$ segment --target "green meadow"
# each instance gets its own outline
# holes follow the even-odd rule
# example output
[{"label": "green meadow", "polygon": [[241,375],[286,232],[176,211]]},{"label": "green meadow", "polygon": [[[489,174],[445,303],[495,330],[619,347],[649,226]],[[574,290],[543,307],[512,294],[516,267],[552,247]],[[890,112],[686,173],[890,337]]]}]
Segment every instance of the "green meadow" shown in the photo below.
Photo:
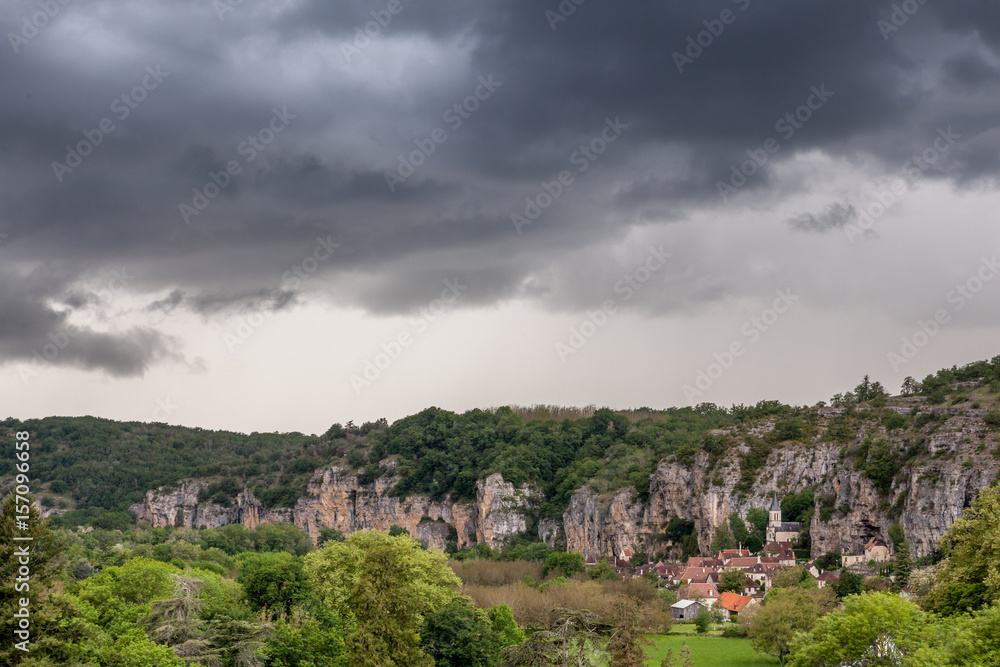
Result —
[{"label": "green meadow", "polygon": [[700,637],[694,633],[692,625],[677,625],[670,634],[649,637],[654,643],[654,647],[646,647],[647,665],[657,667],[670,649],[677,659],[680,654],[682,643],[686,643],[693,657],[696,667],[768,667],[779,664],[778,659],[755,651],[748,639],[736,639],[722,638],[717,631]]}]

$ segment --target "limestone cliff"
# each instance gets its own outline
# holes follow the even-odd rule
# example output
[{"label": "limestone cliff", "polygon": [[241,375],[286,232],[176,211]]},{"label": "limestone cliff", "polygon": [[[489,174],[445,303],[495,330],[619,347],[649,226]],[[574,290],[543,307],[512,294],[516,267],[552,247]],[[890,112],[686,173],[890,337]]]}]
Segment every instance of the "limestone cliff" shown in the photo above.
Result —
[{"label": "limestone cliff", "polygon": [[[822,434],[809,443],[784,443],[771,452],[747,493],[738,492],[741,456],[748,447],[737,445],[711,467],[708,453],[699,453],[690,464],[667,459],[659,464],[651,479],[649,503],[638,503],[631,488],[599,496],[584,488],[574,494],[562,521],[568,547],[589,556],[616,555],[625,547],[657,553],[666,546],[653,538],[673,516],[694,520],[702,552],[706,552],[716,528],[734,511],[744,516],[751,507],[768,507],[772,493],[782,496],[813,488],[817,504],[810,527],[813,556],[829,552],[858,553],[871,536],[887,539],[888,526],[897,519],[905,530],[917,558],[934,551],[939,539],[979,491],[998,479],[999,465],[997,435],[982,421],[983,410],[964,411],[940,407],[935,411],[940,418],[931,429],[896,435],[874,428],[870,434],[889,440],[912,438],[923,453],[909,461],[895,477],[887,494],[882,494],[849,454],[869,432],[864,431],[851,443],[823,443]],[[827,505],[827,512],[820,511],[821,498]],[[728,435],[738,440],[740,435],[730,431]]]},{"label": "limestone cliff", "polygon": [[393,524],[406,529],[415,539],[426,540],[429,545],[443,549],[450,538],[461,548],[480,542],[496,547],[526,529],[529,518],[537,510],[538,493],[528,487],[515,488],[497,473],[479,481],[476,502],[435,501],[426,496],[397,497],[391,494],[398,478],[384,476],[367,485],[360,483],[357,475],[344,468],[330,467],[316,472],[309,486],[307,496],[299,499],[294,509],[266,509],[247,488],[238,495],[232,507],[227,508],[213,503],[198,502],[198,493],[208,480],[195,480],[182,483],[175,488],[147,492],[144,500],[130,508],[139,519],[149,521],[155,526],[175,526],[179,515],[181,524],[187,527],[210,528],[232,523],[241,523],[252,529],[262,523],[294,522],[316,540],[321,529],[328,527],[347,533],[365,529],[388,530]]},{"label": "limestone cliff", "polygon": [[291,521],[292,513],[290,509],[266,509],[248,488],[238,494],[233,504],[227,507],[215,503],[198,501],[199,493],[211,480],[193,480],[179,483],[175,488],[163,488],[147,492],[143,501],[129,507],[139,520],[145,520],[158,527],[179,525],[192,528],[214,528],[233,523],[241,523],[252,529],[262,523],[278,523]]},{"label": "limestone cliff", "polygon": [[[391,475],[391,462],[383,463],[390,474],[364,484],[352,469],[334,466],[315,471],[307,493],[292,509],[266,509],[249,490],[243,490],[228,507],[198,501],[199,492],[209,480],[191,480],[172,488],[147,492],[143,502],[132,507],[137,516],[159,526],[215,527],[236,522],[252,528],[262,523],[293,522],[316,540],[325,526],[348,533],[364,529],[386,530],[394,524],[438,549],[453,539],[459,548],[482,542],[494,547],[527,530],[537,518],[537,534],[551,545],[564,545],[591,558],[619,554],[626,548],[658,555],[671,547],[656,536],[674,516],[694,521],[701,549],[706,552],[716,529],[733,513],[769,506],[770,498],[812,489],[817,500],[810,527],[813,555],[847,551],[855,554],[871,536],[886,538],[889,525],[897,519],[903,525],[917,558],[933,552],[940,537],[980,490],[997,480],[1000,458],[998,433],[984,421],[985,409],[977,407],[922,407],[923,415],[889,431],[886,425],[893,413],[909,415],[922,399],[894,399],[890,405],[879,410],[826,408],[799,412],[806,426],[797,441],[774,442],[775,421],[764,419],[711,433],[727,444],[713,455],[702,450],[681,460],[671,456],[659,463],[650,479],[648,500],[642,501],[631,486],[599,495],[586,486],[574,492],[560,520],[537,517],[542,495],[528,486],[516,488],[497,473],[479,481],[475,501],[436,500],[420,494],[400,498],[392,493],[399,479]],[[878,487],[873,481],[878,471],[860,453],[868,437],[890,442],[906,458],[890,482]],[[750,474],[742,472],[750,451],[766,442],[766,461]],[[851,420],[846,438],[830,434],[834,420]]]}]

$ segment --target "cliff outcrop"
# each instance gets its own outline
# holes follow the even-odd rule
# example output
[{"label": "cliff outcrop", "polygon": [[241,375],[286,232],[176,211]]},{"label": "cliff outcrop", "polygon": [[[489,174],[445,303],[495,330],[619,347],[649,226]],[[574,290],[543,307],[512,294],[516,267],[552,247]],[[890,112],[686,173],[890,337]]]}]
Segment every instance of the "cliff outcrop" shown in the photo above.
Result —
[{"label": "cliff outcrop", "polygon": [[516,488],[496,473],[478,482],[476,502],[436,501],[421,495],[398,497],[391,492],[398,480],[393,477],[380,478],[369,484],[360,484],[358,475],[345,468],[331,467],[317,471],[308,488],[308,496],[299,499],[294,508],[266,509],[248,488],[241,491],[230,507],[198,500],[199,493],[210,481],[196,480],[181,483],[174,488],[164,488],[147,492],[143,501],[129,508],[139,519],[149,521],[155,526],[181,526],[197,528],[213,528],[232,523],[242,523],[250,530],[263,523],[293,522],[317,541],[321,528],[333,528],[346,534],[365,529],[388,530],[393,524],[407,530],[411,536],[442,550],[450,539],[462,548],[481,542],[494,547],[525,531],[537,508],[539,493],[527,486]]},{"label": "cliff outcrop", "polygon": [[[869,537],[887,538],[889,525],[898,520],[909,537],[915,558],[934,552],[939,540],[981,489],[996,481],[1000,472],[1000,447],[996,432],[982,421],[982,412],[942,408],[930,429],[890,433],[881,428],[861,432],[858,438],[846,443],[823,442],[822,433],[813,442],[783,443],[773,449],[748,490],[740,490],[742,456],[749,448],[739,443],[715,462],[703,451],[690,462],[662,460],[650,480],[649,503],[639,503],[632,488],[598,496],[585,487],[576,491],[562,520],[568,547],[591,557],[619,554],[624,548],[654,554],[668,546],[656,539],[673,516],[693,520],[702,551],[706,553],[715,531],[734,511],[745,517],[749,508],[767,508],[774,493],[780,498],[809,489],[815,493],[816,505],[810,525],[812,554],[859,553]],[[873,481],[879,471],[866,468],[855,459],[855,451],[869,435],[897,445],[909,455],[886,490],[880,490]],[[738,441],[740,436],[733,432],[725,434]]]},{"label": "cliff outcrop", "polygon": [[[898,520],[910,538],[915,558],[932,553],[941,537],[978,493],[997,479],[1000,468],[1000,435],[984,419],[986,409],[955,407],[924,408],[921,417],[904,419],[904,426],[887,427],[893,415],[910,415],[920,400],[900,399],[880,410],[814,409],[804,414],[802,437],[779,443],[773,435],[777,420],[734,426],[711,434],[726,443],[724,449],[664,458],[654,469],[644,501],[632,486],[599,495],[586,486],[573,493],[561,520],[537,517],[543,495],[529,486],[516,488],[497,473],[479,481],[475,501],[436,500],[424,495],[398,496],[393,492],[399,478],[388,475],[364,484],[352,469],[334,466],[315,471],[307,492],[293,508],[268,509],[246,488],[227,506],[197,500],[205,480],[188,481],[174,488],[149,491],[131,510],[156,526],[214,527],[239,522],[251,528],[264,523],[293,522],[316,540],[324,527],[349,532],[398,526],[432,546],[443,549],[449,541],[461,549],[480,542],[495,547],[536,525],[539,537],[552,545],[563,545],[590,558],[619,555],[625,548],[659,555],[671,549],[662,532],[674,517],[693,520],[701,550],[706,553],[716,529],[734,512],[744,516],[750,508],[766,508],[772,498],[811,489],[815,499],[810,528],[812,554],[859,552],[869,537],[887,538],[889,525]],[[888,458],[871,458],[867,448],[885,445],[894,453]],[[833,424],[851,420],[848,436],[834,434]]]}]

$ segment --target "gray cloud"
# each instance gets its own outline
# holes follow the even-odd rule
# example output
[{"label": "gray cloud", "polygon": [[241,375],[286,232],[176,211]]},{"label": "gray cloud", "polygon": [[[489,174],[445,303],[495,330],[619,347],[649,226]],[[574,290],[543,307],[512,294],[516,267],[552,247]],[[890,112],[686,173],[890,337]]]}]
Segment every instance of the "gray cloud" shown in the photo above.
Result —
[{"label": "gray cloud", "polygon": [[796,216],[786,221],[793,230],[804,232],[825,232],[841,228],[857,220],[858,214],[854,206],[847,204],[835,203],[830,205],[818,214],[807,213]]},{"label": "gray cloud", "polygon": [[[572,309],[599,301],[631,261],[593,252],[640,230],[689,219],[709,211],[727,215],[766,200],[772,207],[806,187],[780,168],[812,152],[889,173],[927,146],[938,128],[953,125],[964,138],[926,177],[962,187],[994,187],[1000,171],[1000,69],[1000,22],[995,4],[970,0],[924,5],[917,16],[886,41],[876,24],[892,7],[864,0],[752,3],[717,0],[699,3],[631,4],[586,3],[553,31],[544,13],[558,4],[515,0],[410,2],[372,42],[347,62],[342,51],[379,3],[306,0],[279,10],[247,2],[220,20],[207,2],[145,3],[143,10],[100,0],[76,0],[18,51],[0,59],[5,94],[0,103],[0,195],[5,209],[0,260],[66,266],[56,283],[36,290],[24,271],[9,272],[0,331],[0,360],[23,360],[74,313],[97,309],[84,284],[98,267],[143,267],[130,289],[160,314],[184,309],[210,318],[260,308],[281,312],[312,298],[386,314],[412,311],[433,297],[442,280],[462,275],[471,286],[463,308],[528,297],[552,309]],[[126,376],[181,355],[178,340],[141,327],[111,334],[88,331],[59,362]],[[704,261],[659,277],[665,289],[636,297],[653,314],[717,301],[752,284]],[[781,147],[730,201],[722,201],[716,185],[770,137],[780,137]],[[567,168],[576,180],[522,235],[516,233],[509,218]],[[316,238],[330,236],[342,246],[299,290],[284,289],[282,275],[308,257]],[[857,212],[847,202],[787,220],[792,231],[821,232],[844,226]],[[727,8],[737,18],[680,74],[673,56]],[[107,117],[116,127],[60,183],[52,168]],[[447,136],[395,192],[384,176],[440,127]],[[825,86],[835,95],[788,139],[775,129],[777,121],[806,103],[813,86]],[[503,84],[453,129],[444,112],[475,93],[478,77],[491,74]],[[620,117],[629,127],[581,172],[572,159],[598,137],[608,118]],[[140,85],[149,65],[170,74],[121,120],[113,102]],[[234,161],[240,170],[187,222],[180,211]],[[286,107],[296,117],[250,158],[246,142],[267,129],[274,110]],[[16,1],[0,11],[1,32],[17,31],[33,3]],[[101,34],[74,29],[100,18]]]}]

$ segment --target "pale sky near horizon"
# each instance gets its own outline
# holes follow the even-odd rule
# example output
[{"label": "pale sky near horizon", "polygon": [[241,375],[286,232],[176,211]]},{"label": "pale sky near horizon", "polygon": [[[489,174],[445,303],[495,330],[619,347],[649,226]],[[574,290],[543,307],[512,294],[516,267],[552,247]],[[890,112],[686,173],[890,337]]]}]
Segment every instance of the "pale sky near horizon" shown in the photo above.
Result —
[{"label": "pale sky near horizon", "polygon": [[508,404],[605,405],[616,408],[745,403],[768,399],[808,405],[854,387],[865,373],[897,392],[902,378],[1000,355],[1000,191],[1000,5],[983,0],[942,3],[722,0],[694,3],[647,3],[412,0],[154,1],[132,5],[100,0],[46,4],[17,0],[0,7],[0,339],[0,418],[84,415],[235,430],[322,432],[333,422],[397,419],[432,405],[457,411]]}]

